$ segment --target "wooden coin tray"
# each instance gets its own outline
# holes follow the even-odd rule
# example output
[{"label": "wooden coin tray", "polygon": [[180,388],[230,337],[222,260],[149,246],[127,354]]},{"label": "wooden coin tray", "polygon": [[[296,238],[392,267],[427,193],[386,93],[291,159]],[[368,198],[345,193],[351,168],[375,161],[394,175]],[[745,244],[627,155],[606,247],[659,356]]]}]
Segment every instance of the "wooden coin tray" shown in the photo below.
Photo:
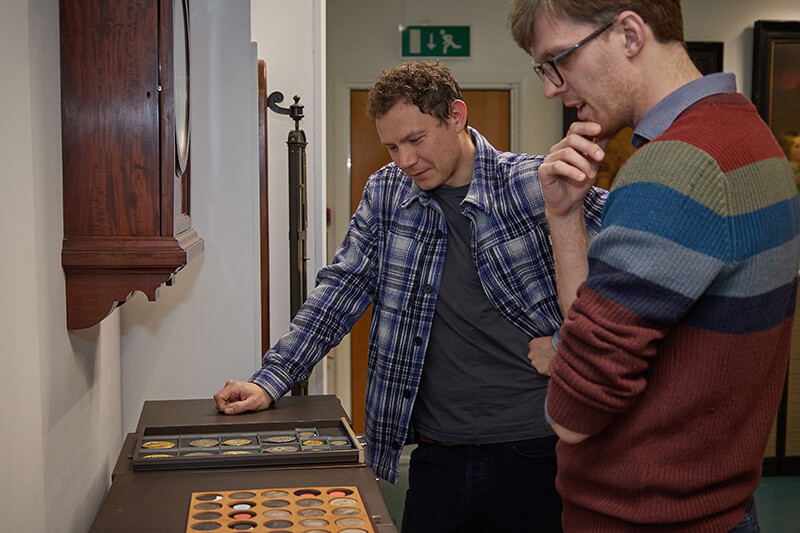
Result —
[{"label": "wooden coin tray", "polygon": [[269,422],[238,424],[226,424],[222,426],[143,426],[138,433],[133,459],[134,471],[230,467],[306,465],[343,463],[348,464],[364,464],[364,449],[345,418],[308,421],[304,420],[301,427],[295,422]]},{"label": "wooden coin tray", "polygon": [[375,533],[373,522],[366,509],[357,486],[331,487],[300,487],[192,493],[187,522],[186,533],[196,533],[200,531],[237,531],[293,533],[297,532],[360,533]]}]

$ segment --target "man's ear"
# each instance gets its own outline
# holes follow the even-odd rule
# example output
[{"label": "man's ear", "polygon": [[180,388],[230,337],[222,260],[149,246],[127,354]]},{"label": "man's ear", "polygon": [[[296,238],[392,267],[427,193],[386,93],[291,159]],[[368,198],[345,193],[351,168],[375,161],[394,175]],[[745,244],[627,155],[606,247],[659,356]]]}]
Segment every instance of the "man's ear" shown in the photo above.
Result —
[{"label": "man's ear", "polygon": [[462,131],[465,127],[467,122],[467,108],[466,103],[462,100],[454,100],[451,105],[450,112],[450,117],[458,132]]},{"label": "man's ear", "polygon": [[644,19],[637,13],[633,11],[627,10],[621,13],[618,17],[618,22],[625,37],[625,52],[628,58],[634,57],[640,53],[644,46],[647,36],[648,31]]}]

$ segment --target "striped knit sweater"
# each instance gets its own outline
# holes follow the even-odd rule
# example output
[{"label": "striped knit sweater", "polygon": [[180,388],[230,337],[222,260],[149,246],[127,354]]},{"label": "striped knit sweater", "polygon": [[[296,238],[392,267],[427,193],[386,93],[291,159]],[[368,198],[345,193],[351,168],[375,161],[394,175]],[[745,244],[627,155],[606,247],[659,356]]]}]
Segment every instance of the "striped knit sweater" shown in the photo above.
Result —
[{"label": "striped knit sweater", "polygon": [[589,274],[561,330],[563,337],[551,367],[547,412],[563,427],[592,436],[578,445],[559,443],[557,487],[564,500],[564,527],[567,532],[729,531],[738,524],[760,478],[762,458],[780,398],[786,369],[800,263],[800,206],[790,167],[774,138],[749,101],[737,93],[708,96],[685,110],[662,135],[638,150],[617,176],[603,214],[603,229],[589,249]]}]

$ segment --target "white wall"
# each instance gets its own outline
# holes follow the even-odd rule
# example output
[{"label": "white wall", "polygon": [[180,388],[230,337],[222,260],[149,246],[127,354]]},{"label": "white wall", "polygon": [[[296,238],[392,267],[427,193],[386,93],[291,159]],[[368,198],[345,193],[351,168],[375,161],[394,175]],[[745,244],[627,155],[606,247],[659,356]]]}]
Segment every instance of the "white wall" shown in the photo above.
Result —
[{"label": "white wall", "polygon": [[0,162],[0,284],[0,332],[3,370],[0,374],[0,385],[6,404],[0,415],[3,437],[0,441],[0,499],[11,512],[3,514],[2,531],[43,531],[86,532],[106,491],[122,439],[121,426],[119,344],[119,316],[115,313],[100,325],[81,332],[67,332],[63,271],[60,265],[61,240],[63,235],[62,208],[58,0],[30,0],[0,3],[0,62],[4,69],[0,81]]},{"label": "white wall", "polygon": [[144,400],[180,398],[210,398],[230,378],[242,379],[249,376],[260,362],[260,306],[258,210],[257,101],[257,71],[250,35],[250,0],[192,0],[190,5],[191,148],[191,214],[193,227],[205,241],[205,251],[175,276],[175,285],[162,287],[157,302],[150,302],[139,292],[120,308],[122,319],[122,382],[123,430],[134,431]]},{"label": "white wall", "polygon": [[[254,0],[252,4],[252,39],[258,45],[258,58],[265,60],[267,73],[267,93],[280,92],[285,98],[279,105],[285,109],[294,103],[293,96],[300,95],[300,104],[304,106],[304,117],[299,126],[306,134],[308,227],[307,234],[307,284],[309,291],[313,288],[317,271],[326,263],[325,209],[326,205],[326,138],[325,60],[326,0]],[[289,116],[268,111],[268,186],[270,221],[270,336],[273,343],[288,330],[290,315],[289,269],[288,174],[287,135],[296,126]],[[317,365],[309,385],[309,392],[319,394],[327,391],[327,365]]]}]

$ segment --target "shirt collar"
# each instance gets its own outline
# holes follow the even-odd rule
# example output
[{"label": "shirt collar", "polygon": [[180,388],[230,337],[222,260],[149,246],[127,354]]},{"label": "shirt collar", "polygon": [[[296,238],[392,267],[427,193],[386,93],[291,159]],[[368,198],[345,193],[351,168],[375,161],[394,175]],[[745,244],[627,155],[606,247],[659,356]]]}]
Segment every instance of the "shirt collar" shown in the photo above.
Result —
[{"label": "shirt collar", "polygon": [[695,103],[704,98],[715,94],[736,92],[736,82],[734,74],[728,73],[714,73],[695,80],[675,90],[660,101],[648,111],[636,127],[632,139],[632,144],[637,148],[654,139],[664,133],[683,111]]}]

